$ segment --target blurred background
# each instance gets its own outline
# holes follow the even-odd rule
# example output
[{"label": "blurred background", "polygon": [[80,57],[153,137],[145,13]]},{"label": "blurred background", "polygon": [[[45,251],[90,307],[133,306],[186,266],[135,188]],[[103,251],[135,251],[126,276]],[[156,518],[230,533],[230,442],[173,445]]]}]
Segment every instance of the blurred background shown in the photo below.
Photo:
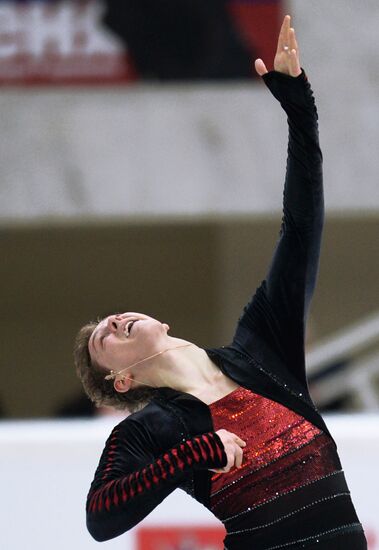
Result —
[{"label": "blurred background", "polygon": [[[301,47],[301,58],[316,95],[325,163],[326,222],[318,284],[311,311],[307,341],[307,360],[311,392],[336,437],[357,506],[368,533],[371,550],[379,548],[379,526],[374,515],[377,480],[372,469],[379,458],[379,160],[377,152],[379,143],[379,4],[373,0],[362,3],[294,0],[139,0],[0,1],[0,115],[2,134],[0,152],[0,240],[3,260],[0,267],[1,337],[0,436],[3,489],[10,495],[3,513],[9,514],[2,549],[95,548],[86,532],[83,517],[84,498],[104,441],[114,420],[111,411],[94,411],[75,376],[72,357],[73,338],[81,324],[116,311],[141,311],[169,323],[173,334],[210,347],[229,343],[241,309],[265,274],[278,235],[286,154],[287,126],[280,107],[252,71],[251,60],[261,56],[271,68],[282,15],[291,13]],[[142,527],[104,546],[145,550],[212,550],[221,548],[222,530],[205,512],[186,500],[186,518],[181,517],[178,501],[167,502]],[[27,465],[30,472],[24,507],[33,499],[35,515],[25,512],[27,527],[16,535],[12,517],[20,514],[20,492],[14,490],[15,477]]]}]

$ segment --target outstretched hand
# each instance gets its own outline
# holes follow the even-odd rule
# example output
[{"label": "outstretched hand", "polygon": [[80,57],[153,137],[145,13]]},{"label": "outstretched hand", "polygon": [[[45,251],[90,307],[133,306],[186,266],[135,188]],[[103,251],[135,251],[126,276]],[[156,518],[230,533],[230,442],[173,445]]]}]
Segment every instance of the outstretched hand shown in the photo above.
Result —
[{"label": "outstretched hand", "polygon": [[[284,18],[279,34],[276,54],[274,60],[274,70],[291,76],[296,77],[300,75],[301,71],[299,55],[299,50],[296,38],[295,31],[291,26],[291,17],[287,14]],[[261,76],[265,75],[268,71],[265,64],[262,59],[256,59],[255,64],[255,68],[258,74]]]}]

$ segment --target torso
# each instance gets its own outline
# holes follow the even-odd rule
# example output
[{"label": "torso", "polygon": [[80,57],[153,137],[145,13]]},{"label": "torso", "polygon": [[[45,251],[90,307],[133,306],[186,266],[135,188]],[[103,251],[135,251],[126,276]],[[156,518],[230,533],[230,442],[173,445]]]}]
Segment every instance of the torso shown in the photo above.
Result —
[{"label": "torso", "polygon": [[[211,500],[213,510],[223,517],[224,511],[229,515],[240,512],[248,506],[255,506],[280,495],[316,478],[330,473],[336,469],[336,464],[327,460],[323,452],[319,459],[315,455],[315,450],[332,444],[329,438],[325,439],[323,432],[302,417],[280,404],[254,393],[247,389],[240,387],[228,395],[210,405],[215,430],[223,428],[237,435],[247,442],[244,454],[242,469],[232,469],[228,474],[213,474],[212,479]],[[238,493],[238,500],[234,497]]]},{"label": "torso", "polygon": [[317,517],[326,517],[333,522],[334,504],[339,511],[343,509],[346,517],[350,515],[353,528],[359,531],[362,527],[354,523],[356,517],[350,499],[333,440],[319,428],[295,412],[280,404],[242,387],[237,388],[209,406],[215,430],[223,428],[240,436],[246,443],[242,469],[232,469],[229,473],[213,474],[211,482],[210,509],[225,525],[228,535],[226,546],[231,549],[248,547],[269,548],[268,539],[281,540],[284,533],[291,538],[296,539],[293,522],[303,525],[304,533],[312,540],[322,529],[313,515],[317,511]]}]

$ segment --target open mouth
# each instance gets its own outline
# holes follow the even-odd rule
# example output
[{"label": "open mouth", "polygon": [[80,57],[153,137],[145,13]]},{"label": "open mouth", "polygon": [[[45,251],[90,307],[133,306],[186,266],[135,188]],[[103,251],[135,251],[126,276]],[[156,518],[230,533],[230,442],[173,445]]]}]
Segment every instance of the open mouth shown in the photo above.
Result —
[{"label": "open mouth", "polygon": [[132,320],[128,322],[125,327],[124,332],[127,338],[130,336],[134,323],[138,320]]}]

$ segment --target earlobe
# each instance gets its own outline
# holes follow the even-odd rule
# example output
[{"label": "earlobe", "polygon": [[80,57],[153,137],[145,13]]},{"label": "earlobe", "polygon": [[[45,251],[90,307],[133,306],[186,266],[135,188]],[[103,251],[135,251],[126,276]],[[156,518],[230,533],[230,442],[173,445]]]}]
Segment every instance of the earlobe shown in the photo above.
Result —
[{"label": "earlobe", "polygon": [[124,393],[128,391],[129,390],[131,386],[131,382],[132,382],[130,378],[125,376],[120,377],[122,378],[116,379],[114,380],[114,384],[113,384],[116,391],[120,393]]}]

